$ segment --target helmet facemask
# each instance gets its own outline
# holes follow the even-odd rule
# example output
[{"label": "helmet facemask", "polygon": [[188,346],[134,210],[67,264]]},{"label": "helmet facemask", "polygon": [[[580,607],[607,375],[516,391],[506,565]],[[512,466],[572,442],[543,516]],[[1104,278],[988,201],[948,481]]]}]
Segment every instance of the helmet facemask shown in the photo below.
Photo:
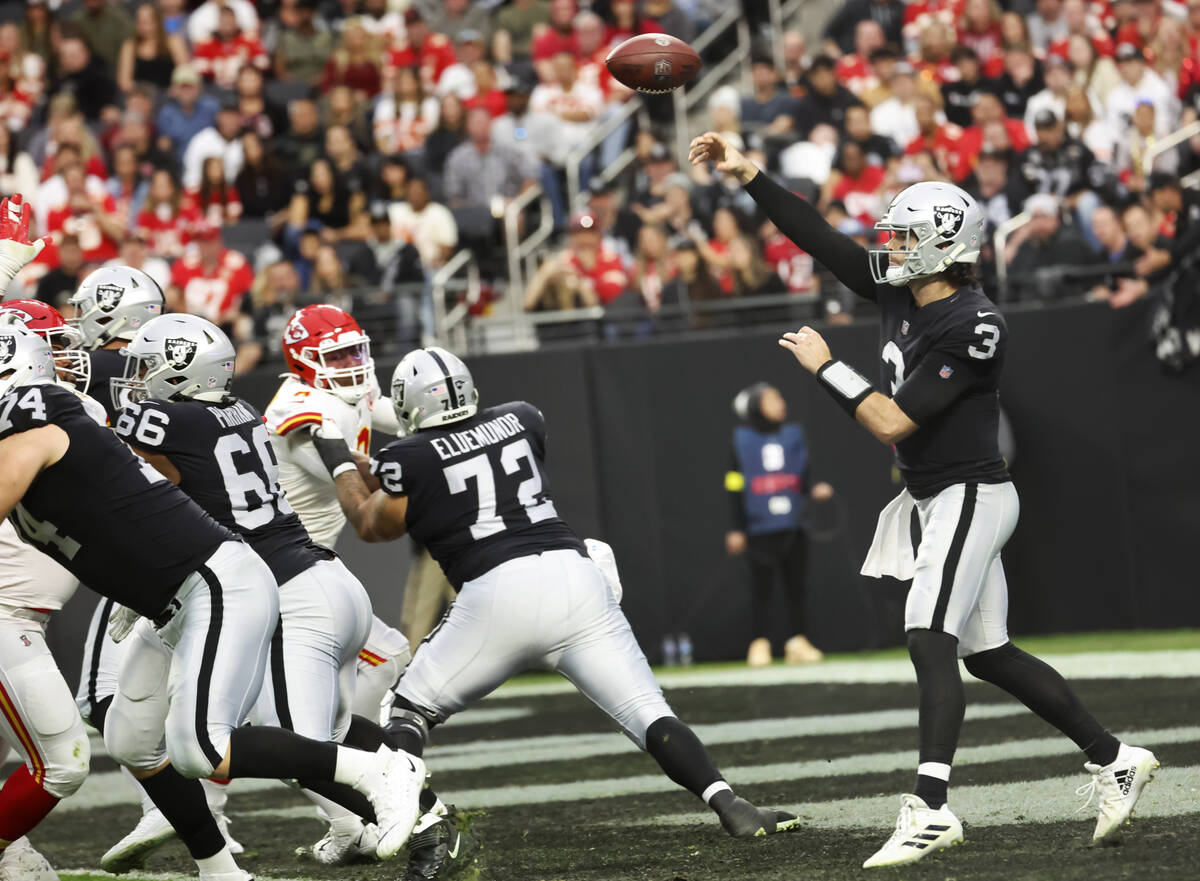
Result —
[{"label": "helmet facemask", "polygon": [[77,328],[69,326],[46,330],[44,335],[51,347],[56,368],[58,380],[73,387],[80,392],[86,391],[90,383],[91,361],[87,352],[80,348],[82,337]]},{"label": "helmet facemask", "polygon": [[329,390],[347,403],[355,404],[370,391],[374,370],[374,363],[371,357],[369,338],[355,331],[322,340],[316,345],[302,348],[295,357],[314,372],[313,387]]},{"label": "helmet facemask", "polygon": [[[885,232],[892,236],[900,235],[904,236],[904,247],[896,249],[887,247],[870,250],[870,267],[874,281],[900,287],[912,281],[933,276],[943,272],[955,262],[972,262],[958,259],[967,250],[964,244],[945,240],[930,221],[919,221],[909,224],[898,224],[880,220],[874,227],[877,231]],[[903,256],[903,261],[898,264],[892,261],[895,256]]]}]

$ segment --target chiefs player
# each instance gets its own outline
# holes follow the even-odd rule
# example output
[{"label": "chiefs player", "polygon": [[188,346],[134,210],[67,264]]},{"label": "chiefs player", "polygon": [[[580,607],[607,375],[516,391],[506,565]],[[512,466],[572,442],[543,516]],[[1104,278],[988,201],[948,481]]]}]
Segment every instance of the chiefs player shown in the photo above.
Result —
[{"label": "chiefs player", "polygon": [[79,347],[82,340],[81,334],[67,323],[57,309],[39,300],[17,299],[0,303],[0,324],[13,319],[44,338],[51,345],[59,380],[80,392],[86,390],[89,384],[91,362],[86,353]]}]

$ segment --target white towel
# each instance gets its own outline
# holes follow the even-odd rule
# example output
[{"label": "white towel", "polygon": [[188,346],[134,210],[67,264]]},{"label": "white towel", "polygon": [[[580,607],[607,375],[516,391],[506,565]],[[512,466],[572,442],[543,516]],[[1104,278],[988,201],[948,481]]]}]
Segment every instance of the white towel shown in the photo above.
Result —
[{"label": "white towel", "polygon": [[912,580],[915,569],[915,557],[912,545],[911,530],[911,517],[915,501],[906,488],[880,512],[873,541],[860,572],[864,576],[879,578],[888,575],[902,581]]}]

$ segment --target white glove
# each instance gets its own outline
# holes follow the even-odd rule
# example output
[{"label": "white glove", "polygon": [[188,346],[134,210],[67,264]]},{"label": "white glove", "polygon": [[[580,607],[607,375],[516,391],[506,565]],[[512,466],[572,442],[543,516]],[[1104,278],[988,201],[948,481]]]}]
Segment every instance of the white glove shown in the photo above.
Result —
[{"label": "white glove", "polygon": [[109,618],[108,632],[113,642],[120,643],[127,637],[141,616],[136,612],[124,606],[116,605]]},{"label": "white glove", "polygon": [[22,203],[22,196],[18,194],[0,201],[0,294],[22,269],[39,255],[49,241],[49,237],[43,237],[34,242],[28,240],[29,224],[31,217],[30,205]]},{"label": "white glove", "polygon": [[620,579],[614,554],[610,545],[597,539],[585,538],[584,543],[589,556],[601,571],[617,602],[620,603],[623,597],[623,589]]}]

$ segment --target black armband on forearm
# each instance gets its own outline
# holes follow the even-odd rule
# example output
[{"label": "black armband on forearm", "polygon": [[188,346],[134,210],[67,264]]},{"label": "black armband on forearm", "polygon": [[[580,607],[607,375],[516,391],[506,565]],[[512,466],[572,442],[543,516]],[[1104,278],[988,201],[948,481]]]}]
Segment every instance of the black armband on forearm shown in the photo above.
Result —
[{"label": "black armband on forearm", "polygon": [[341,474],[357,468],[352,456],[344,440],[324,438],[314,434],[311,439],[315,449],[333,478],[337,478]]},{"label": "black armband on forearm", "polygon": [[859,404],[875,390],[870,382],[851,366],[841,361],[830,359],[816,372],[816,378],[821,385],[851,418],[855,418],[855,412]]}]

